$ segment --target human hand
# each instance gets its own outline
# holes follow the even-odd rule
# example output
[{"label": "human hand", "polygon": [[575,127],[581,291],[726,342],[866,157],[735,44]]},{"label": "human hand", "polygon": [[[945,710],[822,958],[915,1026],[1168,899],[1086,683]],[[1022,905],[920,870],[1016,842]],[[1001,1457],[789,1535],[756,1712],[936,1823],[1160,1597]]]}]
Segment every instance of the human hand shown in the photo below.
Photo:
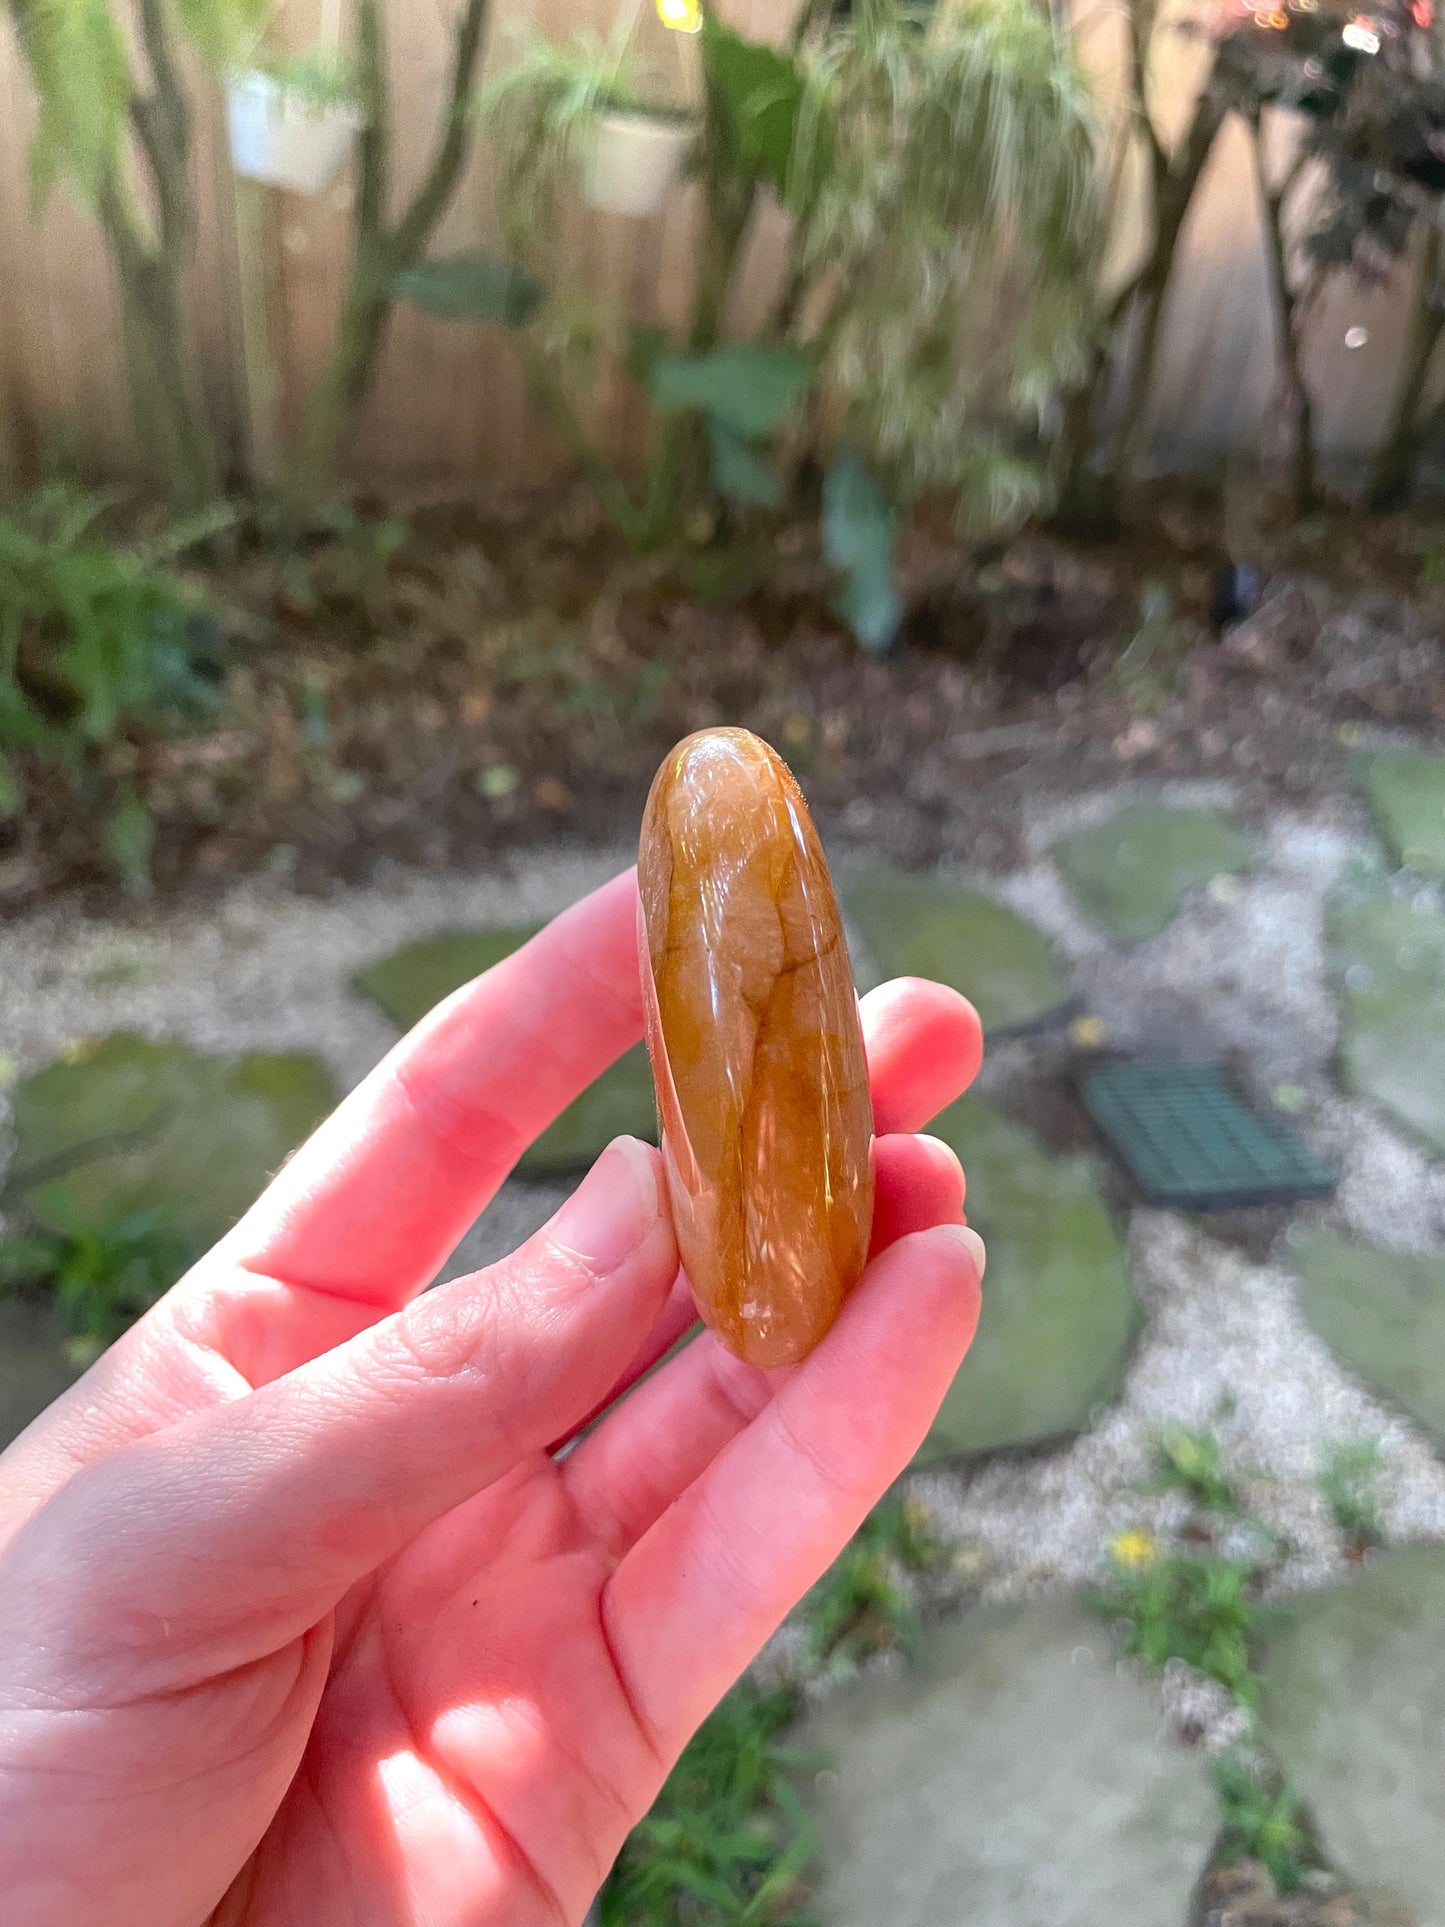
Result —
[{"label": "human hand", "polygon": [[981,1246],[961,1225],[962,1177],[951,1151],[912,1132],[968,1084],[981,1054],[977,1017],[955,994],[915,980],[883,987],[862,1004],[878,1132],[874,1257],[831,1332],[802,1366],[768,1375],[742,1365],[705,1334],[666,1363],[561,1458],[554,1452],[665,1352],[693,1320],[651,1149],[628,1139],[611,1146],[549,1226],[503,1262],[419,1296],[533,1137],[642,1030],[631,876],[602,888],[425,1019],[313,1136],[236,1228],[0,1458],[0,1893],[14,1927],[524,1927],[577,1921],[686,1740],[912,1457],[961,1359],[976,1324]]}]

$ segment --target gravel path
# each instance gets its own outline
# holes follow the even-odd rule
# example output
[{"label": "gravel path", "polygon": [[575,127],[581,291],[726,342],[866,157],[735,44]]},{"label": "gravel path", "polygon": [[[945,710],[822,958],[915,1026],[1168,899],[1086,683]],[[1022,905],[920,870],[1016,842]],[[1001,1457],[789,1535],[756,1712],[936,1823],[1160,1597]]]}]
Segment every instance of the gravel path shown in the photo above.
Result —
[{"label": "gravel path", "polygon": [[[1086,1434],[1058,1450],[918,1473],[915,1483],[962,1549],[959,1584],[1001,1595],[1096,1574],[1103,1545],[1123,1527],[1166,1525],[1173,1500],[1141,1496],[1156,1428],[1164,1419],[1216,1424],[1232,1463],[1249,1469],[1252,1503],[1294,1546],[1282,1583],[1314,1585],[1342,1569],[1342,1550],[1314,1484],[1325,1448],[1345,1436],[1378,1435],[1384,1448],[1384,1511],[1391,1537],[1445,1536],[1445,1470],[1424,1438],[1360,1387],[1304,1324],[1277,1246],[1258,1261],[1178,1216],[1137,1210],[1128,1229],[1135,1284],[1149,1315],[1121,1400]],[[358,967],[437,930],[520,922],[551,914],[625,865],[628,853],[559,850],[518,860],[505,874],[431,876],[399,872],[379,885],[311,901],[254,881],[215,908],[158,922],[101,923],[57,906],[17,920],[0,932],[0,1044],[5,1082],[42,1065],[73,1038],[119,1028],[179,1036],[208,1051],[295,1047],[319,1054],[344,1089],[365,1074],[394,1039],[388,1023],[348,982]],[[1101,819],[1134,793],[1126,788],[1052,803],[1024,828],[1033,861],[1011,877],[981,880],[1052,935],[1093,1015],[1116,1045],[1238,1054],[1261,1094],[1286,1081],[1305,1092],[1302,1133],[1344,1171],[1338,1198],[1313,1214],[1374,1243],[1423,1250],[1445,1243],[1445,1175],[1367,1106],[1340,1097],[1329,1070],[1337,1029],[1323,955],[1323,903],[1335,877],[1372,848],[1360,811],[1349,802],[1316,816],[1279,815],[1263,832],[1265,857],[1255,874],[1202,891],[1158,938],[1123,953],[1079,917],[1045,851],[1056,835]],[[511,1183],[479,1222],[450,1269],[478,1264],[512,1246],[556,1207],[561,1187]],[[1049,1078],[1069,1047],[1060,1035],[1003,1043],[991,1056],[982,1088],[1003,1099]],[[1229,804],[1228,787],[1191,785],[1163,793],[1168,802]]]}]

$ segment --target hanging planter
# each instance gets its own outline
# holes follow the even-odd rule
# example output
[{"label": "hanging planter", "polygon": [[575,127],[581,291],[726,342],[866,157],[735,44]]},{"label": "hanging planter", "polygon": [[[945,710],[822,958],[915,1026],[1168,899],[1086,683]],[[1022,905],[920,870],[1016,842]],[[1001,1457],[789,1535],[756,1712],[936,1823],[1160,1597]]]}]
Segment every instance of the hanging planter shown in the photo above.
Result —
[{"label": "hanging planter", "polygon": [[269,73],[253,70],[232,76],[226,84],[229,141],[233,168],[240,177],[311,196],[323,191],[336,179],[364,119],[357,108],[347,103],[316,104]]},{"label": "hanging planter", "polygon": [[594,209],[635,217],[653,215],[660,209],[679,178],[695,132],[693,120],[682,114],[665,115],[619,106],[601,110],[589,135],[582,161],[581,188],[583,201]]}]

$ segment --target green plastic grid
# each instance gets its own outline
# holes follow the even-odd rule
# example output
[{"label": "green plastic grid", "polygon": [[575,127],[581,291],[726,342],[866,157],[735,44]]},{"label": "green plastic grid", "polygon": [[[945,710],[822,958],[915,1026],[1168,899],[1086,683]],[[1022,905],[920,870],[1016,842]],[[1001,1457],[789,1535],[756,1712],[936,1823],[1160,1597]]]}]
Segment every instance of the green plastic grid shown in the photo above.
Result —
[{"label": "green plastic grid", "polygon": [[1335,1174],[1308,1152],[1286,1128],[1246,1107],[1212,1066],[1119,1060],[1090,1071],[1080,1078],[1080,1094],[1093,1122],[1123,1162],[1147,1201],[1198,1211],[1227,1210],[1249,1205],[1294,1202],[1331,1195],[1335,1187]]}]

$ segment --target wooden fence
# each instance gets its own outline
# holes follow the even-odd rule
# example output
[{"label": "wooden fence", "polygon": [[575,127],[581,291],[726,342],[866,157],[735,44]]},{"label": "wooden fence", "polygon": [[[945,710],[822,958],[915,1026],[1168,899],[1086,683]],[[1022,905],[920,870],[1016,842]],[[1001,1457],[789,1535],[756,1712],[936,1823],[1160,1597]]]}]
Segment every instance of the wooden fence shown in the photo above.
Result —
[{"label": "wooden fence", "polygon": [[[35,114],[24,66],[8,31],[0,49],[0,479],[21,480],[47,455],[66,454],[87,471],[124,476],[143,466],[128,408],[117,294],[95,226],[59,188],[38,224],[32,214],[26,156]],[[300,401],[326,356],[346,269],[348,181],[314,199],[257,189],[237,203],[216,90],[200,83],[195,171],[201,228],[189,287],[214,414],[236,446],[250,440],[263,463],[296,422]],[[1161,453],[1187,459],[1255,449],[1270,436],[1277,381],[1251,146],[1237,122],[1224,129],[1190,218],[1156,383],[1155,442]],[[538,477],[558,458],[531,408],[506,338],[492,332],[436,322],[399,307],[364,420],[346,458],[353,478],[417,485]],[[1374,440],[1388,401],[1403,320],[1405,275],[1371,293],[1341,282],[1325,299],[1313,333],[1312,366],[1324,450],[1340,458],[1362,455]],[[662,216],[646,220],[577,212],[567,234],[592,288],[643,316],[672,316],[685,301],[692,190],[684,190]],[[452,0],[395,0],[387,14],[399,194],[424,167],[447,77]],[[496,237],[485,153],[474,156],[435,246],[440,253],[477,247]],[[586,18],[605,32],[613,11],[596,0],[536,0],[531,11],[494,0],[488,60],[503,59],[510,23],[524,15],[560,39]],[[1171,41],[1155,85],[1162,118],[1187,112],[1200,51],[1182,37]],[[1092,6],[1083,45],[1106,97],[1118,87],[1120,22]],[[776,268],[780,222],[762,223],[742,292],[743,325]],[[782,33],[789,0],[732,0],[727,14],[745,33]],[[289,0],[279,20],[286,44],[305,46],[318,0]],[[601,403],[614,443],[625,450],[636,429],[620,391]],[[256,328],[259,304],[269,338],[260,363],[242,321]],[[272,396],[255,370],[272,367]]]}]

